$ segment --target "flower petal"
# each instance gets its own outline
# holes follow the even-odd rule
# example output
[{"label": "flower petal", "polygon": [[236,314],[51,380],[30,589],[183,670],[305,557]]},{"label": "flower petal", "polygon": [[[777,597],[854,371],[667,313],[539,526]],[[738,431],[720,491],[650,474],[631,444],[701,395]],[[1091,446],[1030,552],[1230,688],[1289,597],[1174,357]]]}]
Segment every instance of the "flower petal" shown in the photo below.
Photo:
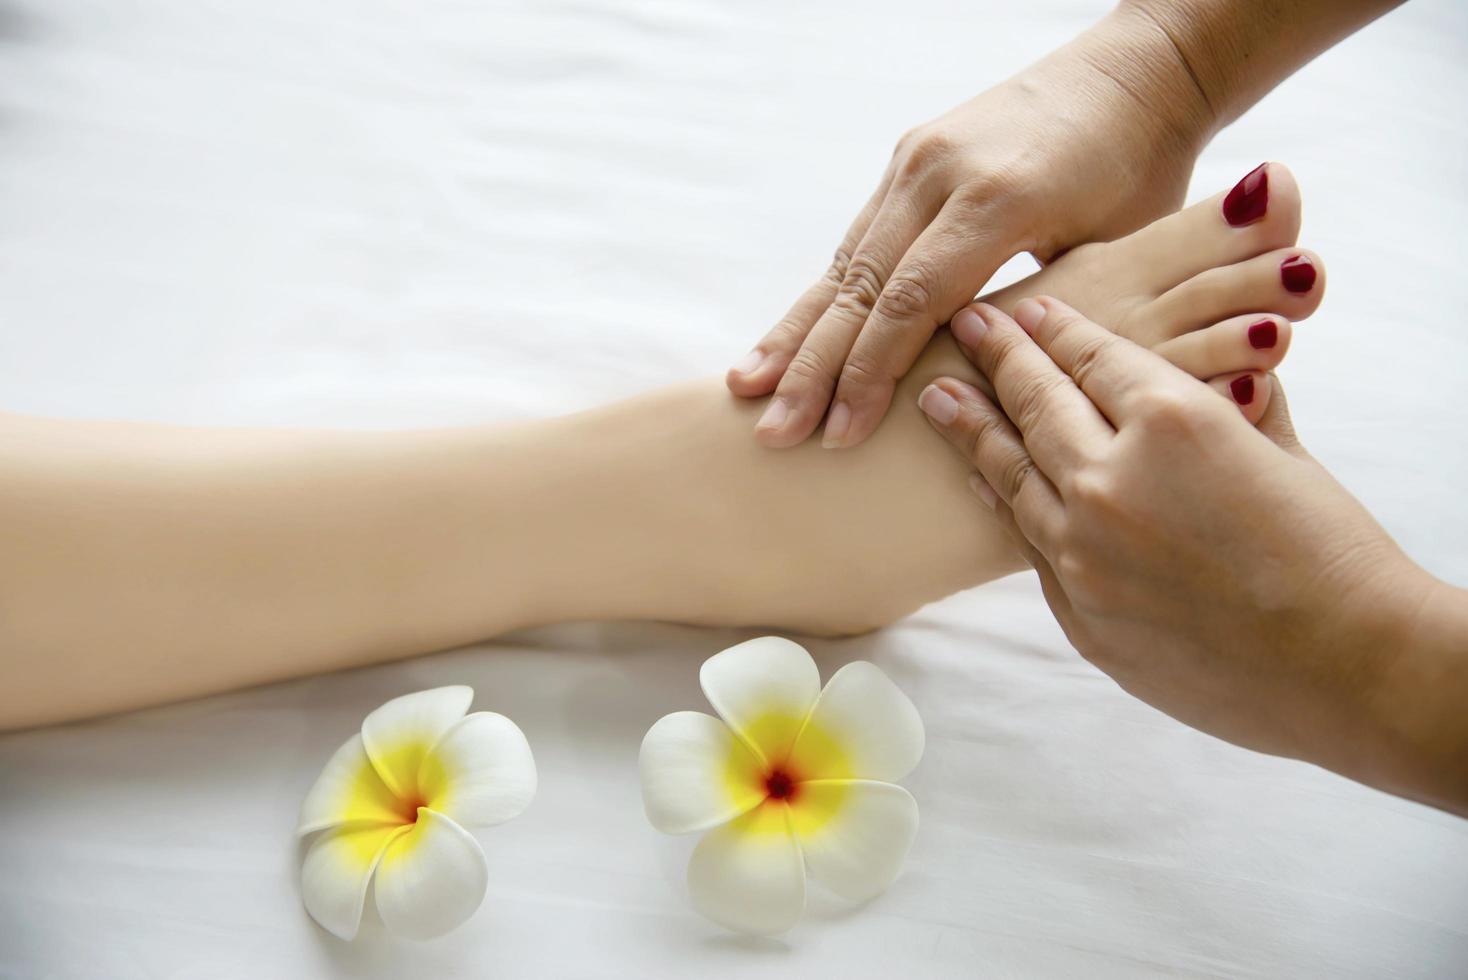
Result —
[{"label": "flower petal", "polygon": [[464,826],[490,826],[507,821],[524,811],[536,794],[537,772],[531,750],[522,731],[509,718],[493,712],[474,712],[463,718],[446,731],[424,759],[417,780],[425,805]]},{"label": "flower petal", "polygon": [[412,939],[428,939],[444,934],[465,922],[481,904],[487,889],[487,864],[483,850],[475,838],[451,819],[425,807],[419,810],[418,820],[412,829],[390,843],[378,869],[375,886],[377,908],[384,924],[393,934]]},{"label": "flower petal", "polygon": [[720,720],[701,712],[685,711],[667,715],[653,725],[642,742],[639,758],[644,805],[648,818],[656,829],[669,834],[690,833],[723,824],[760,804],[765,798],[762,765],[748,747]]},{"label": "flower petal", "polygon": [[310,790],[302,806],[296,834],[303,836],[318,830],[347,823],[403,824],[407,821],[399,801],[381,780],[366,754],[361,734],[355,734],[334,753]]},{"label": "flower petal", "polygon": [[754,934],[774,934],[790,929],[799,919],[805,906],[805,872],[800,846],[790,828],[786,805],[771,801],[722,826],[709,831],[698,844],[689,863],[688,880],[692,902],[701,914],[732,930]]},{"label": "flower petal", "polygon": [[327,831],[313,842],[304,859],[301,874],[302,898],[308,913],[325,929],[342,940],[352,940],[357,933],[368,883],[384,852],[394,837],[408,833],[409,826],[400,824],[391,826],[376,825],[339,827]]},{"label": "flower petal", "polygon": [[700,671],[700,683],[707,699],[724,721],[769,764],[783,760],[820,692],[819,670],[803,647],[787,639],[771,636],[753,639],[727,649],[706,660]]},{"label": "flower petal", "polygon": [[362,723],[362,735],[366,752],[383,781],[397,797],[409,800],[418,795],[416,781],[422,759],[443,734],[464,716],[473,698],[473,689],[466,686],[455,685],[417,692],[392,699],[370,713]]},{"label": "flower petal", "polygon": [[906,789],[889,783],[861,780],[804,783],[800,786],[798,800],[791,806],[792,820],[806,863],[812,874],[830,889],[850,901],[865,901],[885,890],[898,875],[916,834],[919,821],[917,803]]},{"label": "flower petal", "polygon": [[840,779],[853,778],[896,781],[910,773],[922,756],[925,742],[924,726],[915,706],[878,666],[857,660],[841,668],[830,679],[815,704],[790,756],[790,769],[802,779]]}]

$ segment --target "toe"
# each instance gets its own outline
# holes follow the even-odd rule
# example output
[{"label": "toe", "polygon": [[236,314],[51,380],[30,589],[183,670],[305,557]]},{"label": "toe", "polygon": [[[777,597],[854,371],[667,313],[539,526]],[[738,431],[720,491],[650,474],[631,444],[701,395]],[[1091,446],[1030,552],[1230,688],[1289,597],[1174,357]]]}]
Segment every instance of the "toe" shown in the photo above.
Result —
[{"label": "toe", "polygon": [[1236,317],[1175,337],[1160,344],[1152,349],[1179,368],[1200,379],[1209,379],[1234,372],[1271,370],[1282,361],[1288,349],[1292,334],[1292,326],[1289,321],[1272,314],[1249,314]]},{"label": "toe", "polygon": [[1138,325],[1134,339],[1151,347],[1223,319],[1265,309],[1288,320],[1301,321],[1316,311],[1324,295],[1325,267],[1319,256],[1309,250],[1290,248],[1271,252],[1228,266],[1206,270],[1157,298],[1133,314],[1132,321]]},{"label": "toe", "polygon": [[1232,264],[1296,243],[1300,226],[1300,190],[1288,168],[1278,163],[1264,163],[1240,180],[1233,188],[1158,221],[1116,243],[1130,253],[1130,259],[1154,281],[1141,285],[1157,296],[1176,285],[1213,267]]},{"label": "toe", "polygon": [[1235,404],[1246,419],[1252,424],[1257,424],[1263,416],[1268,405],[1272,391],[1272,385],[1268,374],[1260,371],[1242,371],[1222,375],[1209,379],[1207,383],[1223,397]]}]

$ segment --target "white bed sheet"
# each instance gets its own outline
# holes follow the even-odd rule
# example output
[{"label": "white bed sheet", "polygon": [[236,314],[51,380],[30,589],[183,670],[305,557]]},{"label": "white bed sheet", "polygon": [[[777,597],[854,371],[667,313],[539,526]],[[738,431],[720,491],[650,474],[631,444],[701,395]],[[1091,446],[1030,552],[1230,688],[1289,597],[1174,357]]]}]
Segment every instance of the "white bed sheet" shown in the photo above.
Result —
[{"label": "white bed sheet", "polygon": [[[1069,650],[1029,577],[1016,577],[936,605],[878,636],[811,644],[825,672],[854,657],[875,660],[912,694],[928,724],[929,751],[911,782],[924,822],[907,870],[890,892],[857,911],[817,898],[805,922],[783,940],[737,940],[692,914],[681,883],[689,842],[659,837],[642,817],[634,760],[642,732],[665,711],[699,707],[696,664],[743,634],[659,625],[577,625],[538,630],[466,650],[0,739],[0,977],[855,976],[1462,976],[1468,973],[1468,824],[1296,763],[1250,754],[1189,730],[1129,698]],[[1107,9],[1102,0],[852,2],[261,0],[0,0],[0,405],[40,413],[226,423],[404,426],[547,415],[725,367],[819,269],[899,134],[1058,44]],[[1330,299],[1298,336],[1284,375],[1306,440],[1420,560],[1441,575],[1468,584],[1468,356],[1464,230],[1468,215],[1468,9],[1453,0],[1418,0],[1310,66],[1214,143],[1198,166],[1194,197],[1226,186],[1264,157],[1290,162],[1306,190],[1305,241],[1329,257]],[[299,907],[291,830],[297,806],[323,761],[371,707],[396,694],[453,681],[475,685],[479,705],[511,714],[532,739],[543,789],[526,817],[481,835],[493,869],[488,901],[462,931],[428,945],[393,943],[374,930],[349,947],[318,930]]]}]

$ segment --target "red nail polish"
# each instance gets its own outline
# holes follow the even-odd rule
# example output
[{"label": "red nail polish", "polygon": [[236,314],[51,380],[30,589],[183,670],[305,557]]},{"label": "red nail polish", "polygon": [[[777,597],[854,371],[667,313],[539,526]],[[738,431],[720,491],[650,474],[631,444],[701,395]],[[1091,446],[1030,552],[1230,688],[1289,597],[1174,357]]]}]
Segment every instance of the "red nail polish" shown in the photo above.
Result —
[{"label": "red nail polish", "polygon": [[1317,274],[1312,262],[1308,257],[1301,255],[1296,255],[1285,260],[1281,266],[1281,277],[1284,287],[1292,293],[1301,294],[1309,292],[1314,286]]},{"label": "red nail polish", "polygon": [[1225,197],[1222,206],[1223,215],[1231,226],[1240,227],[1262,219],[1267,212],[1268,194],[1268,172],[1266,163],[1260,165],[1238,182]]},{"label": "red nail polish", "polygon": [[1248,328],[1247,334],[1250,345],[1255,349],[1272,349],[1277,344],[1278,330],[1276,323],[1271,320],[1262,320],[1255,323]]},{"label": "red nail polish", "polygon": [[1231,382],[1229,386],[1232,396],[1239,405],[1248,405],[1254,400],[1255,384],[1253,375],[1243,375]]}]

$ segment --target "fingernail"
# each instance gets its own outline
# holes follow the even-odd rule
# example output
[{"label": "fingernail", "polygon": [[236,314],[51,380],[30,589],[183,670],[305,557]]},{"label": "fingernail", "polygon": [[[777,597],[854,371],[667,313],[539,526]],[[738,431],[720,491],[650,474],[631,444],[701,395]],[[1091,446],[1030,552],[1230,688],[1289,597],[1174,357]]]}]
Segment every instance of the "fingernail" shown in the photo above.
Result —
[{"label": "fingernail", "polygon": [[1255,349],[1271,349],[1277,344],[1278,328],[1275,322],[1271,320],[1262,320],[1251,325],[1248,329],[1247,334],[1250,345]]},{"label": "fingernail", "polygon": [[968,482],[971,491],[981,499],[990,509],[994,509],[997,498],[997,494],[981,475],[975,473],[970,475]]},{"label": "fingernail", "polygon": [[1046,315],[1046,310],[1043,305],[1032,299],[1024,299],[1013,310],[1012,317],[1026,332],[1032,334],[1044,320]]},{"label": "fingernail", "polygon": [[777,430],[783,426],[789,414],[789,407],[783,398],[775,397],[769,404],[757,424],[756,428]]},{"label": "fingernail", "polygon": [[959,409],[958,403],[946,392],[934,385],[929,385],[920,395],[918,403],[922,411],[939,424],[945,426],[950,424],[956,419]]},{"label": "fingernail", "polygon": [[765,355],[758,350],[751,350],[733,366],[732,370],[738,374],[747,375],[755,371],[765,361]]},{"label": "fingernail", "polygon": [[1309,292],[1313,287],[1316,280],[1316,270],[1308,256],[1296,255],[1285,260],[1281,265],[1281,277],[1284,287],[1292,293],[1301,294]]},{"label": "fingernail", "polygon": [[1255,390],[1255,383],[1252,375],[1243,375],[1231,382],[1229,386],[1232,397],[1241,406],[1250,404],[1254,400]]},{"label": "fingernail", "polygon": [[950,323],[951,332],[960,343],[968,347],[976,346],[988,330],[988,325],[980,315],[973,310],[966,307],[958,312],[953,318]]},{"label": "fingernail", "polygon": [[1223,216],[1231,226],[1240,227],[1261,219],[1266,215],[1268,199],[1268,172],[1266,163],[1260,165],[1239,181],[1226,196],[1222,205]]},{"label": "fingernail", "polygon": [[851,412],[849,406],[843,402],[837,402],[830,411],[823,435],[822,446],[827,449],[842,448],[850,425]]}]

